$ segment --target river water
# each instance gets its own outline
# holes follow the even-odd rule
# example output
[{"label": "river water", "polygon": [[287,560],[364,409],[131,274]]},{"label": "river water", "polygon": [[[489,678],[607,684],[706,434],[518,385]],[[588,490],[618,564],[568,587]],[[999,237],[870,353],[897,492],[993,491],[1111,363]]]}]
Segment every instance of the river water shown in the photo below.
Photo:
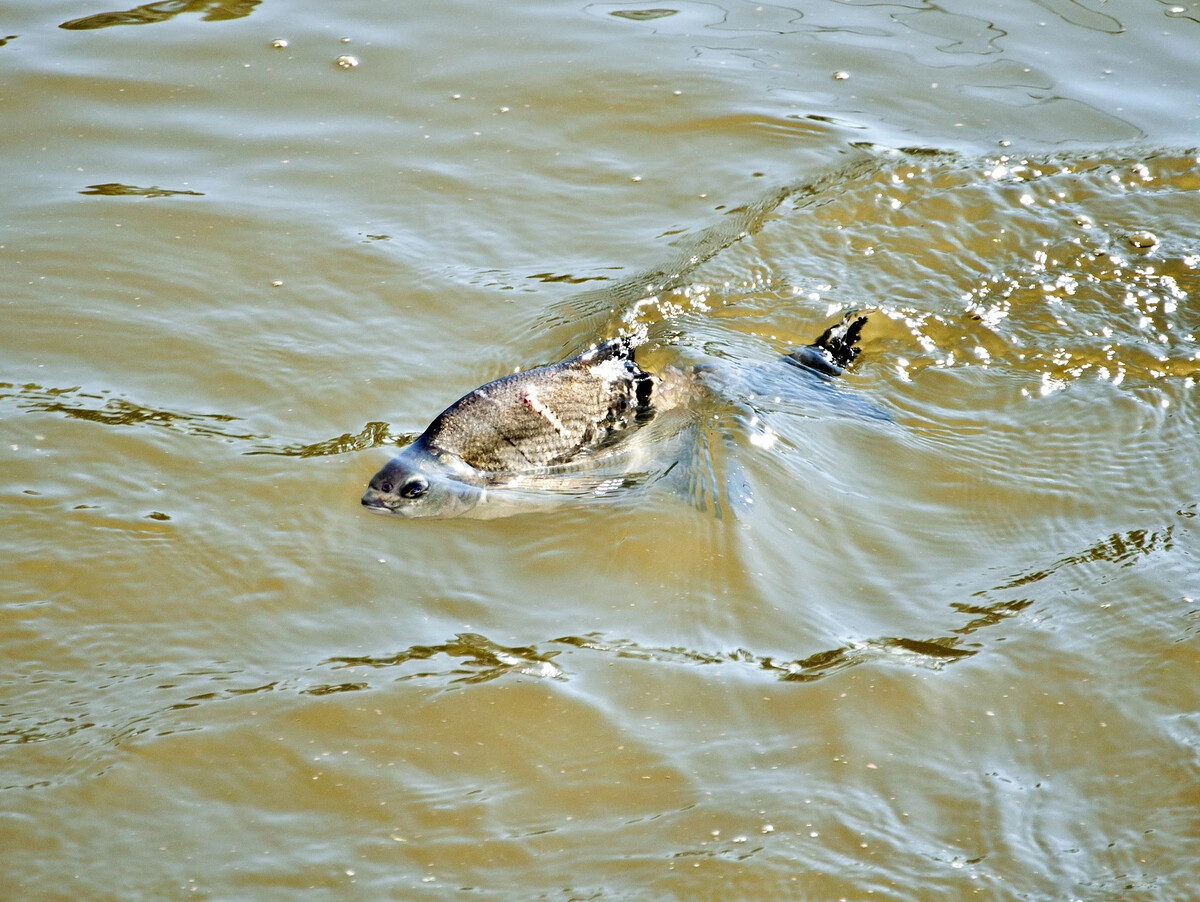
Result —
[{"label": "river water", "polygon": [[[1200,5],[1133,0],[962,2],[622,3],[179,0],[130,8],[54,0],[8,8],[1,33],[0,406],[0,895],[7,899],[1190,899],[1200,883],[1200,404],[1200,165],[1197,155]],[[860,360],[830,391],[754,390],[734,374],[664,453],[673,478],[495,520],[406,521],[373,516],[358,503],[370,474],[449,403],[478,384],[634,332],[646,367],[707,363],[734,373],[770,362],[854,309],[868,315]]]}]

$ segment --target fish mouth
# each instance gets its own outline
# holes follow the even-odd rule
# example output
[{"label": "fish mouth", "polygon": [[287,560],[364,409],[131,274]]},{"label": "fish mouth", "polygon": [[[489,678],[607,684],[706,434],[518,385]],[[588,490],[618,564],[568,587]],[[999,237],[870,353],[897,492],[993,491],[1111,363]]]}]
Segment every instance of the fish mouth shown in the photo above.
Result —
[{"label": "fish mouth", "polygon": [[395,506],[389,503],[373,490],[369,490],[361,497],[361,504],[373,513],[389,515],[396,514]]}]

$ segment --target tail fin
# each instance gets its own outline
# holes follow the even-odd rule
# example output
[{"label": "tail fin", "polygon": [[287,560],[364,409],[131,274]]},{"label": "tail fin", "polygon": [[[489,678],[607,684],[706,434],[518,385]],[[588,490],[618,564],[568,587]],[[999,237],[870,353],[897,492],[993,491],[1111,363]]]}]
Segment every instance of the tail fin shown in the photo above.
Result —
[{"label": "tail fin", "polygon": [[784,356],[784,360],[828,377],[840,375],[861,353],[857,343],[868,318],[851,312],[840,322],[828,328],[811,344],[795,350]]}]

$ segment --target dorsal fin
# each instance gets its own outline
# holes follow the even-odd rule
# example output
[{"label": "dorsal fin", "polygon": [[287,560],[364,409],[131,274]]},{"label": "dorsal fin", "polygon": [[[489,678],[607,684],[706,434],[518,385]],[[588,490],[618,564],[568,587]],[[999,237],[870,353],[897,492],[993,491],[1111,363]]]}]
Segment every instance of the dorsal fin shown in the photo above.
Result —
[{"label": "dorsal fin", "polygon": [[578,360],[582,363],[590,366],[610,360],[627,360],[632,361],[635,344],[632,336],[620,336],[603,342],[579,356]]}]

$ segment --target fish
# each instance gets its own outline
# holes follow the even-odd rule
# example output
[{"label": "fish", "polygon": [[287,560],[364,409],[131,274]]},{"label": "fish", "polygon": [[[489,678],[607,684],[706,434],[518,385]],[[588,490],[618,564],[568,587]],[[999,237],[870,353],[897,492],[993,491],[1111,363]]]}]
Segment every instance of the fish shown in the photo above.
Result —
[{"label": "fish", "polygon": [[[484,517],[502,515],[494,500],[535,499],[539,489],[553,484],[548,477],[582,475],[595,463],[619,452],[646,446],[633,440],[651,424],[674,411],[686,410],[717,365],[709,364],[685,368],[668,367],[656,374],[643,369],[635,359],[633,338],[625,336],[605,341],[570,359],[501,377],[469,392],[440,413],[419,437],[384,465],[371,479],[360,501],[371,512],[410,518]],[[859,356],[858,342],[866,316],[849,317],[827,329],[816,341],[779,358],[819,380],[831,380]],[[613,483],[611,472],[594,481],[576,480],[574,492],[599,494]],[[668,427],[662,436],[678,431]]]}]

